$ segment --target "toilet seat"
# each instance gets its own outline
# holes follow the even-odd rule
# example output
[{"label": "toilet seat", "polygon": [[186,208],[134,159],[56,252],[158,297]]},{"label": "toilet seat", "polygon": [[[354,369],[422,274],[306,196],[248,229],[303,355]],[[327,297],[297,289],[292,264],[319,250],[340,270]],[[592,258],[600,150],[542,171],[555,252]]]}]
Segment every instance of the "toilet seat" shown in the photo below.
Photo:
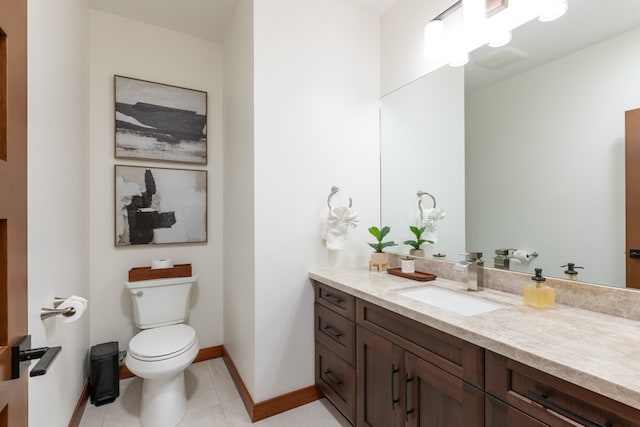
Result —
[{"label": "toilet seat", "polygon": [[128,354],[137,360],[150,362],[166,360],[176,357],[186,352],[197,343],[197,338],[194,329],[187,325],[183,324],[172,325],[144,330],[136,335],[130,340]]}]

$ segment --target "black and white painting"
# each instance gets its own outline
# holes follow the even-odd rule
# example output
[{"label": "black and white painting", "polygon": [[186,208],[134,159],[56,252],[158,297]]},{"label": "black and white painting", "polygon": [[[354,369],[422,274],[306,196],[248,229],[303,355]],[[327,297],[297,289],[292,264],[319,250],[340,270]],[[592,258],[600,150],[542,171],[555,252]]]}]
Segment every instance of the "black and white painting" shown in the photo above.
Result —
[{"label": "black and white painting", "polygon": [[207,172],[203,170],[188,170],[115,165],[115,182],[116,246],[175,243],[207,242],[206,222],[207,182]]},{"label": "black and white painting", "polygon": [[115,156],[121,158],[129,158],[183,162],[201,164],[207,164],[207,92],[193,90],[135,79],[115,75]]}]

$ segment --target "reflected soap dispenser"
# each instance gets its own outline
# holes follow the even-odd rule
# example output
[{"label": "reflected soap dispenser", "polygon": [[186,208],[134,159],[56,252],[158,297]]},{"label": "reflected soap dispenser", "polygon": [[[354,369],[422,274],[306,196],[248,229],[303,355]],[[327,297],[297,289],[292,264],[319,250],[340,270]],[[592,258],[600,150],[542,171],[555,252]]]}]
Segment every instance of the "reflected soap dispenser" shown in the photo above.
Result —
[{"label": "reflected soap dispenser", "polygon": [[544,283],[546,279],[542,275],[542,268],[535,268],[535,275],[531,279],[536,283],[524,286],[524,304],[530,306],[538,308],[555,308],[555,291]]},{"label": "reflected soap dispenser", "polygon": [[563,272],[565,273],[565,277],[570,280],[577,280],[578,271],[575,269],[582,269],[585,267],[579,266],[575,266],[575,263],[568,263],[565,265],[560,266],[563,268],[568,268]]}]

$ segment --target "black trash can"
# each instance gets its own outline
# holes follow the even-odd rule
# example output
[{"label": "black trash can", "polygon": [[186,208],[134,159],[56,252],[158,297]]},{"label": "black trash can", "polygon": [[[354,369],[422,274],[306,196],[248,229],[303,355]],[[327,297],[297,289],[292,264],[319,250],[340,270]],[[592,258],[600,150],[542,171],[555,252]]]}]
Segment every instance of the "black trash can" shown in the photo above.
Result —
[{"label": "black trash can", "polygon": [[118,342],[110,342],[99,344],[92,347],[90,353],[90,376],[89,380],[90,392],[90,399],[91,403],[97,406],[113,402],[119,395],[119,353]]}]

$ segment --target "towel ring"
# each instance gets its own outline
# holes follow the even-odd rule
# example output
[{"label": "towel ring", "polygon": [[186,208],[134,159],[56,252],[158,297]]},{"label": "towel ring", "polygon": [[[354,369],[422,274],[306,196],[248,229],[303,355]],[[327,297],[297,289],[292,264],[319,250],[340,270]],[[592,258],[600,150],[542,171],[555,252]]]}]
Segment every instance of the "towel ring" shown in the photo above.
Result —
[{"label": "towel ring", "polygon": [[[338,187],[334,186],[332,186],[331,191],[327,199],[327,203],[329,210],[333,209],[331,205],[331,199],[336,193],[340,191],[340,190]],[[349,208],[353,207],[352,206],[352,199],[353,198],[349,197]]]},{"label": "towel ring", "polygon": [[435,210],[437,203],[436,205],[436,200],[434,196],[429,193],[422,191],[419,190],[417,193],[418,200],[419,198],[418,204],[420,215],[420,221],[422,224],[424,210],[422,206],[422,196],[428,196],[432,199],[433,203],[433,207]]}]

